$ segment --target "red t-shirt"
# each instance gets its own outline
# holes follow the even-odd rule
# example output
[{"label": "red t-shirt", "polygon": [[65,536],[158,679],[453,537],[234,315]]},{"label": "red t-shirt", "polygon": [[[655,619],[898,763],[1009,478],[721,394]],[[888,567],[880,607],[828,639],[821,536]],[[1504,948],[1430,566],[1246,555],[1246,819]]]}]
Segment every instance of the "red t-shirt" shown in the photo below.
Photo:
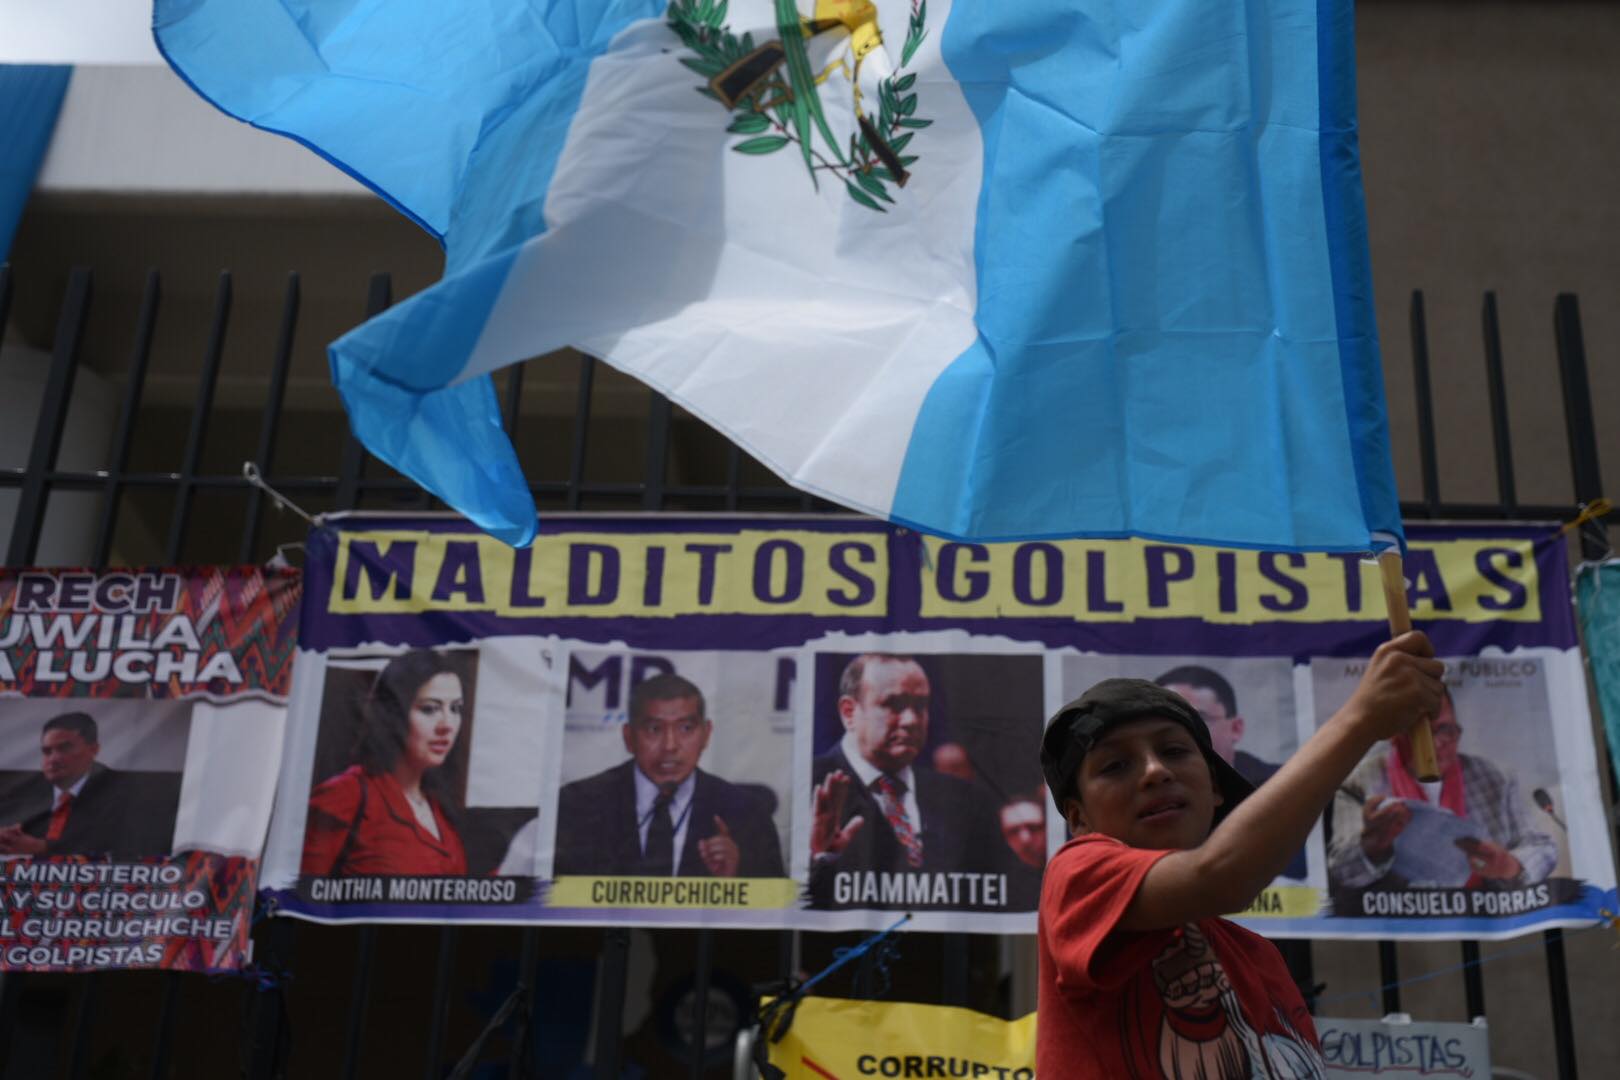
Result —
[{"label": "red t-shirt", "polygon": [[1108,837],[1092,833],[1067,842],[1046,867],[1039,917],[1039,986],[1036,1075],[1046,1080],[1091,1077],[1113,1080],[1125,1078],[1320,1078],[1325,1072],[1312,1019],[1277,949],[1263,938],[1221,918],[1210,918],[1175,929],[1146,932],[1120,931],[1117,926],[1152,864],[1171,852],[1136,849]]}]

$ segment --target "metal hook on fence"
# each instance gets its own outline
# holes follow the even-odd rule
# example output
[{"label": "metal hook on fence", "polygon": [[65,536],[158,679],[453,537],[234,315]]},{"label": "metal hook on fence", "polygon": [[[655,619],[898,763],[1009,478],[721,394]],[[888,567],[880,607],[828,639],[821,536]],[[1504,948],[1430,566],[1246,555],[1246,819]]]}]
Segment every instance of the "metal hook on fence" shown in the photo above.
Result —
[{"label": "metal hook on fence", "polygon": [[1564,535],[1589,523],[1594,523],[1613,512],[1615,508],[1610,500],[1605,497],[1600,497],[1591,501],[1579,504],[1580,513],[1572,520],[1564,524],[1560,531]]},{"label": "metal hook on fence", "polygon": [[277,545],[274,553],[265,565],[269,568],[280,570],[293,569],[298,566],[288,556],[288,552],[296,551],[302,554],[306,549],[304,544],[299,542],[290,542]]},{"label": "metal hook on fence", "polygon": [[270,496],[274,505],[278,510],[289,509],[313,527],[318,526],[318,520],[300,507],[289,498],[278,491],[265,481],[257,465],[250,461],[244,461],[242,467],[243,478],[252,486],[258,488]]}]

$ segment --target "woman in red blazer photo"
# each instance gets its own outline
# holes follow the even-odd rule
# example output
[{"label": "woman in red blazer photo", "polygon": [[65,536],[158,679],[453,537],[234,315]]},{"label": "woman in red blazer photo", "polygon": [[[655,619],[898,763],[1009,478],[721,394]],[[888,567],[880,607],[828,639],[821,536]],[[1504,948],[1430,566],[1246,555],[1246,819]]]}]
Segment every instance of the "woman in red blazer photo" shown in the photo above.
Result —
[{"label": "woman in red blazer photo", "polygon": [[301,869],[303,876],[386,875],[466,875],[467,857],[457,827],[461,807],[453,789],[467,753],[459,738],[465,717],[466,680],[460,662],[452,656],[420,648],[394,658],[378,673],[364,702],[353,765],[316,786],[310,797]]}]

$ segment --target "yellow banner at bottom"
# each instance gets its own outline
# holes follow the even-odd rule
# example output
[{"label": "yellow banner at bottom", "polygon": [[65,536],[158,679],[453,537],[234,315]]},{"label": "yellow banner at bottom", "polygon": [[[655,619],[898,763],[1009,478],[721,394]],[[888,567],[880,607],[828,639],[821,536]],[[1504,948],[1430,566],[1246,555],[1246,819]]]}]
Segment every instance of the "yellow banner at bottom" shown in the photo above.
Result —
[{"label": "yellow banner at bottom", "polygon": [[1036,1021],[1035,1013],[1010,1022],[963,1008],[808,997],[799,1004],[783,1041],[770,1045],[770,1061],[791,1080],[851,1080],[862,1077],[903,1078],[956,1077],[1030,1080],[1034,1077]]},{"label": "yellow banner at bottom", "polygon": [[1249,907],[1237,913],[1232,917],[1245,919],[1266,918],[1308,918],[1320,914],[1324,906],[1322,891],[1314,887],[1299,885],[1269,887],[1263,890]]},{"label": "yellow banner at bottom", "polygon": [[783,878],[633,877],[623,876],[566,876],[555,879],[549,894],[548,906],[563,908],[609,908],[782,909],[793,905],[798,900],[799,886],[794,880]]}]

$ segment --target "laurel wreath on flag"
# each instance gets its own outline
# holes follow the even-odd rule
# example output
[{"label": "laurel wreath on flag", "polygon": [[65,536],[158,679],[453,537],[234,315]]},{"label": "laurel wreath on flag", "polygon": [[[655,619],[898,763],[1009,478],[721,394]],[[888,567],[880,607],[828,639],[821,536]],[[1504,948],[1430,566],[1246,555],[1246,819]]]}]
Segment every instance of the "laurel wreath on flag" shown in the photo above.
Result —
[{"label": "laurel wreath on flag", "polygon": [[[668,26],[694,55],[680,58],[684,65],[709,81],[695,89],[733,111],[727,131],[743,138],[730,149],[746,155],[765,155],[798,145],[814,185],[819,187],[818,171],[840,178],[851,200],[878,213],[894,202],[890,187],[903,186],[918,155],[905,153],[917,132],[934,123],[917,115],[916,73],[906,70],[926,35],[926,0],[913,0],[899,67],[877,85],[877,117],[862,115],[860,129],[850,135],[847,147],[833,146],[814,82],[804,76],[809,72],[808,59],[798,25],[782,32],[782,40],[757,47],[752,32],[736,36],[725,23],[729,0],[672,0],[667,10]],[[721,84],[736,72],[746,79],[749,64],[762,56],[768,72],[728,102]],[[818,145],[815,132],[823,133]]]}]

